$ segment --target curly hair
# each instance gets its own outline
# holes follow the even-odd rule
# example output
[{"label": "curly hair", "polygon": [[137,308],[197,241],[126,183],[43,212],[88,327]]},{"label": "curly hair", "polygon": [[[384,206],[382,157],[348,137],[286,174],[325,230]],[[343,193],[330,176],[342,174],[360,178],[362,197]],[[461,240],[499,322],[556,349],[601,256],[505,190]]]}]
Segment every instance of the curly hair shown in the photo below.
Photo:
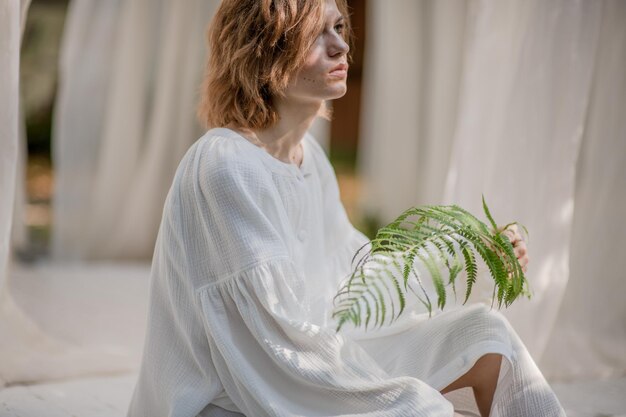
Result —
[{"label": "curly hair", "polygon": [[[306,60],[308,51],[324,26],[324,0],[223,0],[209,26],[207,34],[209,50],[209,56],[201,89],[201,97],[198,109],[198,117],[206,128],[226,126],[232,124],[248,129],[263,129],[271,126],[278,121],[278,114],[272,103],[273,97],[282,95],[292,74],[296,73]],[[349,45],[353,42],[346,0],[336,0],[337,7],[344,17],[344,39]],[[329,114],[323,105],[321,116],[329,118]]]}]

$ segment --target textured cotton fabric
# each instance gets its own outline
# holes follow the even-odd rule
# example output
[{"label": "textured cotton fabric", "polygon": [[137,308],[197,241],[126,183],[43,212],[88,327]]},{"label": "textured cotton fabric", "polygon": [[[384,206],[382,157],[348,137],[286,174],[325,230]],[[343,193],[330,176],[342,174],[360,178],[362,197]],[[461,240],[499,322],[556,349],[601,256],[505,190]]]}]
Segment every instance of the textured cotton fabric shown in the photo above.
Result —
[{"label": "textured cotton fabric", "polygon": [[565,415],[557,399],[505,317],[482,304],[447,310],[430,318],[418,309],[376,332],[351,329],[337,333],[331,316],[333,296],[351,267],[352,255],[369,240],[352,226],[340,201],[335,174],[323,150],[309,134],[302,139],[304,155],[301,167],[280,161],[230,129],[215,128],[194,143],[182,159],[166,200],[153,258],[149,317],[141,372],[129,408],[128,417],[244,415],[248,417],[287,416],[452,417],[455,407],[469,415],[479,415],[470,390],[459,390],[444,396],[438,392],[470,369],[479,357],[490,351],[504,355],[492,417],[548,417]]}]

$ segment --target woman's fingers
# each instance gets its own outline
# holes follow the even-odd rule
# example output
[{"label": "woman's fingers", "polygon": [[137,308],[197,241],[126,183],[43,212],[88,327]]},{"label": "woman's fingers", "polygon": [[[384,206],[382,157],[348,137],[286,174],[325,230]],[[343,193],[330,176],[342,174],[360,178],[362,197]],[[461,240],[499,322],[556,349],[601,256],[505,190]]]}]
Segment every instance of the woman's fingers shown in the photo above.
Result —
[{"label": "woman's fingers", "polygon": [[501,233],[505,234],[512,244],[514,244],[523,240],[518,228],[517,225],[511,225]]},{"label": "woman's fingers", "polygon": [[520,264],[522,267],[526,267],[527,266],[529,262],[529,258],[528,255],[525,255],[518,259],[518,260]]},{"label": "woman's fingers", "polygon": [[527,247],[525,242],[520,232],[517,224],[513,224],[506,228],[507,229],[502,230],[502,234],[506,235],[513,247],[515,256],[517,258],[523,273],[526,273],[529,260]]},{"label": "woman's fingers", "polygon": [[526,244],[522,241],[520,241],[519,244],[515,245],[514,248],[514,252],[517,258],[519,258],[527,253],[527,249]]},{"label": "woman's fingers", "polygon": [[526,273],[527,269],[527,266],[529,262],[529,259],[527,255],[525,255],[518,259],[518,261],[523,272]]}]

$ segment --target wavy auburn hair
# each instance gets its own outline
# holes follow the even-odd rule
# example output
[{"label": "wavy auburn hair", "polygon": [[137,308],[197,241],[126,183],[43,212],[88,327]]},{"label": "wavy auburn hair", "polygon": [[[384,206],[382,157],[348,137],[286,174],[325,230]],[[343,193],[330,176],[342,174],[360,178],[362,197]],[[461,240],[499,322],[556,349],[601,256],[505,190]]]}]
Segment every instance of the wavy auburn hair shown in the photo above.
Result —
[{"label": "wavy auburn hair", "polygon": [[[223,0],[212,20],[207,32],[209,56],[201,89],[201,97],[198,109],[198,117],[206,128],[221,127],[231,124],[248,129],[261,129],[269,127],[278,121],[278,115],[271,98],[282,94],[290,79],[305,62],[309,49],[324,28],[324,0]],[[352,45],[352,36],[346,0],[336,0],[337,8],[344,17],[343,37],[348,44]],[[323,105],[321,116],[331,117]]]}]

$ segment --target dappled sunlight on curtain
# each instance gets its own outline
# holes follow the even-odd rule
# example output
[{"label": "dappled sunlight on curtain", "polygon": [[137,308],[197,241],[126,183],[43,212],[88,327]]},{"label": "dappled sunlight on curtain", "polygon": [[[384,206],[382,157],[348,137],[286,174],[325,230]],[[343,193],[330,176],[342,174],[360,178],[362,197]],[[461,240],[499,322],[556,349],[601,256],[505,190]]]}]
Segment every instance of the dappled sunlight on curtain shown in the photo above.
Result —
[{"label": "dappled sunlight on curtain", "polygon": [[626,5],[618,0],[604,3],[600,36],[583,139],[576,167],[575,197],[571,208],[573,212],[569,262],[570,270],[568,285],[565,289],[552,333],[549,337],[541,364],[565,379],[579,379],[589,375],[596,377],[622,376],[626,367],[626,304],[622,301],[626,290],[626,258],[620,253],[626,246],[626,228],[624,221],[626,210],[626,197],[624,190],[626,175],[626,77]]}]

